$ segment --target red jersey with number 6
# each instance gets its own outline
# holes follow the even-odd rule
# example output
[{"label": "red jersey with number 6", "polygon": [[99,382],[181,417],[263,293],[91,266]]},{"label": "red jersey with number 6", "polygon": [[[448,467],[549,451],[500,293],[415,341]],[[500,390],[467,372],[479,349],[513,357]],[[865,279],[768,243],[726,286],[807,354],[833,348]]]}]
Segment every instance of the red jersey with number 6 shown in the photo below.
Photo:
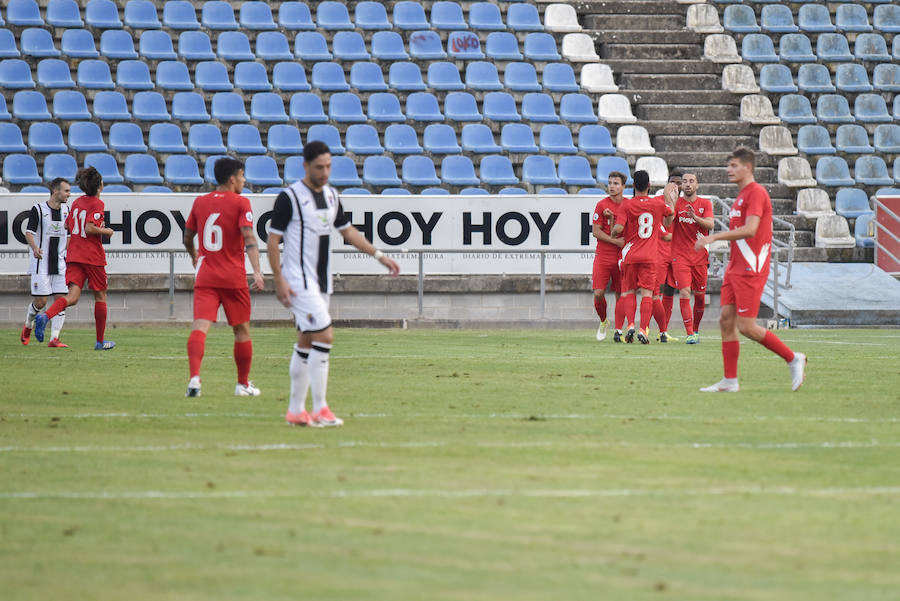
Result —
[{"label": "red jersey with number 6", "polygon": [[245,250],[241,227],[253,227],[253,215],[248,199],[232,192],[218,190],[199,197],[195,200],[185,227],[198,233],[198,260],[194,287],[235,288],[247,288],[247,281],[244,256]]},{"label": "red jersey with number 6", "polygon": [[65,225],[70,234],[69,240],[66,252],[66,262],[105,266],[107,263],[101,235],[89,234],[84,229],[89,222],[99,228],[104,227],[104,204],[98,197],[90,196],[81,196],[72,203]]},{"label": "red jersey with number 6", "polygon": [[673,210],[665,202],[662,196],[655,197],[637,196],[622,202],[616,217],[616,225],[624,225],[623,235],[625,240],[625,245],[622,250],[623,264],[646,263],[658,263],[660,259],[659,254],[659,236],[658,229],[662,225],[663,217],[673,214]]}]

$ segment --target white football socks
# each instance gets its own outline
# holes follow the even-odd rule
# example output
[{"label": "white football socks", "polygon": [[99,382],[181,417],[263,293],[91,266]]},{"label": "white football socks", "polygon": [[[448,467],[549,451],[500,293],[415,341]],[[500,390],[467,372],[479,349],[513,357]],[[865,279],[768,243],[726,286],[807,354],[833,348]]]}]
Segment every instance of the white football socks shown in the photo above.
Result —
[{"label": "white football socks", "polygon": [[25,326],[30,329],[34,327],[34,323],[36,315],[41,311],[36,309],[33,302],[29,304],[26,316]]},{"label": "white football socks", "polygon": [[313,342],[311,350],[309,354],[309,365],[310,381],[312,396],[312,408],[314,414],[327,406],[327,402],[326,398],[329,367],[329,358],[332,345],[319,342]]},{"label": "white football socks", "polygon": [[62,311],[51,319],[51,340],[58,339],[65,320],[65,311]]},{"label": "white football socks", "polygon": [[296,414],[302,413],[305,409],[307,395],[310,383],[310,373],[308,359],[311,349],[307,348],[301,348],[294,344],[289,370],[291,383],[290,387],[289,412]]}]

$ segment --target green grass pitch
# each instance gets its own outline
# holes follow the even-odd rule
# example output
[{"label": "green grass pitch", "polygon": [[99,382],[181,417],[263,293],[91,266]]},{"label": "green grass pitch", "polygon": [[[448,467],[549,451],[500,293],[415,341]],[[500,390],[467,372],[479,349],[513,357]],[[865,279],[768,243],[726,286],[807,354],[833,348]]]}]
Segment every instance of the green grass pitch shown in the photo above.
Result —
[{"label": "green grass pitch", "polygon": [[64,334],[69,350],[18,344],[18,328],[0,331],[0,596],[4,601],[43,600],[470,600],[886,600],[900,597],[900,330],[795,330],[779,332],[786,343],[810,356],[807,382],[798,393],[790,393],[788,369],[781,360],[753,342],[741,345],[740,394],[700,394],[696,390],[721,378],[719,338],[708,328],[699,346],[596,343],[587,331],[524,331],[338,330],[331,365],[329,403],[347,425],[337,430],[290,428],[284,423],[293,332],[286,328],[255,328],[253,380],[264,391],[260,398],[235,398],[231,330],[216,326],[208,337],[201,398],[185,399],[187,328],[110,330],[119,347],[109,353],[92,351],[93,330],[69,328]]}]

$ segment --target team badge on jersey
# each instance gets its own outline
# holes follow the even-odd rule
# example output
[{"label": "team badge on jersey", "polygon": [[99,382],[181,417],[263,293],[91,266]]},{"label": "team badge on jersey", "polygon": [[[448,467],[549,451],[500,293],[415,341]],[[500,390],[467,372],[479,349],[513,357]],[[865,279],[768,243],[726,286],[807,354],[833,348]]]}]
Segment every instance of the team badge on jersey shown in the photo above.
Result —
[{"label": "team badge on jersey", "polygon": [[247,211],[245,215],[245,217],[248,222],[252,222],[253,220],[253,215],[251,211]]}]

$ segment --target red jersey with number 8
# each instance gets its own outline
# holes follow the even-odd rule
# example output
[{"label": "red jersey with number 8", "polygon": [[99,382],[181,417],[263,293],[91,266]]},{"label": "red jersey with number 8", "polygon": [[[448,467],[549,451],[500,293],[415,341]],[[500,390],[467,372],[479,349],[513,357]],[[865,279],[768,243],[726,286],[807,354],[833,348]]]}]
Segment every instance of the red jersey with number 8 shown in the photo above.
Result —
[{"label": "red jersey with number 8", "polygon": [[659,247],[659,228],[662,224],[663,217],[670,215],[674,212],[666,203],[662,196],[652,198],[645,196],[637,196],[622,202],[616,217],[616,224],[624,226],[623,236],[625,241],[625,245],[622,250],[623,264],[646,263],[656,263],[660,262]]},{"label": "red jersey with number 8", "polygon": [[78,263],[103,266],[107,264],[101,236],[96,234],[88,234],[85,230],[87,224],[92,224],[99,228],[104,227],[104,204],[98,197],[90,196],[81,196],[72,203],[65,225],[70,233],[70,237],[66,251],[66,261],[70,263]]},{"label": "red jersey with number 8", "polygon": [[196,198],[185,227],[198,233],[198,260],[194,287],[233,288],[247,288],[244,241],[241,227],[253,227],[253,215],[248,199],[232,192],[219,190]]}]

